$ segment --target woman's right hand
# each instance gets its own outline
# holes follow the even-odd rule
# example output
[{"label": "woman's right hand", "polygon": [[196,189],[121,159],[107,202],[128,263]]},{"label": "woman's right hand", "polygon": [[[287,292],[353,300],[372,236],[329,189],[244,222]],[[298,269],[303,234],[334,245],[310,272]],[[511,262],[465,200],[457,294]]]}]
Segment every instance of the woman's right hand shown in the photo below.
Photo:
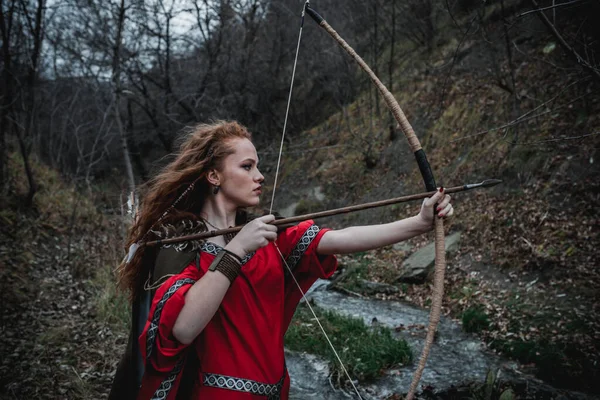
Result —
[{"label": "woman's right hand", "polygon": [[274,241],[277,237],[277,227],[268,223],[275,220],[275,216],[271,214],[254,219],[244,226],[231,241],[227,244],[226,249],[233,252],[242,258],[247,254],[267,245],[270,242]]}]

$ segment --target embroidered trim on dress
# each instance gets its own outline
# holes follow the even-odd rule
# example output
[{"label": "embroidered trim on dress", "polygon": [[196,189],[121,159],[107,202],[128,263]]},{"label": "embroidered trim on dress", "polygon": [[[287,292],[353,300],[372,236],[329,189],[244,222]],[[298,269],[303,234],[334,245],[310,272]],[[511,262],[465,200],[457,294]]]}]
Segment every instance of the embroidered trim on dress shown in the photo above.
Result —
[{"label": "embroidered trim on dress", "polygon": [[182,356],[178,361],[168,377],[163,381],[150,400],[165,400],[173,386],[173,382],[176,380],[178,374],[181,372],[185,358]]},{"label": "embroidered trim on dress", "polygon": [[[203,243],[200,247],[200,251],[216,256],[224,249],[220,246],[211,242],[208,242],[208,241]],[[256,252],[252,252],[245,255],[245,256],[242,260],[242,265],[246,264],[252,257],[255,253]]]},{"label": "embroidered trim on dress", "polygon": [[279,400],[286,373],[284,369],[284,373],[281,379],[275,384],[267,384],[248,379],[240,378],[217,374],[209,373],[203,373],[203,385],[211,387],[219,388],[243,392],[249,393],[257,395],[266,396],[270,400]]},{"label": "embroidered trim on dress", "polygon": [[[286,260],[287,264],[292,270],[296,267],[300,260],[302,256],[306,251],[320,230],[320,229],[315,223],[307,229],[300,239],[291,253]],[[289,275],[289,272],[286,268],[285,275]]]},{"label": "embroidered trim on dress", "polygon": [[163,308],[169,298],[180,288],[184,285],[189,284],[193,284],[197,281],[189,278],[185,278],[176,281],[165,293],[157,305],[155,310],[153,316],[150,326],[148,329],[147,336],[146,351],[147,353],[146,360],[149,360],[152,353],[152,351],[158,329],[160,317]]}]

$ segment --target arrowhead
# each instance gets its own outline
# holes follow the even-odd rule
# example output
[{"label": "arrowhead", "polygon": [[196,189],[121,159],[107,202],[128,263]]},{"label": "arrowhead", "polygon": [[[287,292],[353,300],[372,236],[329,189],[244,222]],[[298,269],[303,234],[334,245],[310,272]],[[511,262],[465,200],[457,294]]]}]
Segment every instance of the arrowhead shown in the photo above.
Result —
[{"label": "arrowhead", "polygon": [[497,179],[487,179],[482,182],[481,186],[486,187],[496,186],[504,181]]}]

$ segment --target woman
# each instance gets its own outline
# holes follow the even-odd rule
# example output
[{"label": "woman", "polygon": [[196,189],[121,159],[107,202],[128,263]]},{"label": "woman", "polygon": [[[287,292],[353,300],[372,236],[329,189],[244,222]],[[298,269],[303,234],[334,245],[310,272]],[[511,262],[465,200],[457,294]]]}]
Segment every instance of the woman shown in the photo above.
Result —
[{"label": "woman", "polygon": [[[269,214],[252,220],[234,237],[215,237],[207,241],[157,249],[142,246],[122,269],[120,282],[131,291],[134,302],[134,324],[145,295],[151,294],[151,306],[138,342],[144,371],[137,399],[209,398],[228,399],[288,399],[289,381],[284,358],[284,336],[301,296],[291,272],[305,292],[319,278],[327,278],[335,271],[337,264],[333,255],[363,251],[395,243],[432,230],[435,203],[439,204],[436,211],[440,217],[453,215],[450,197],[441,190],[424,202],[418,215],[388,224],[354,227],[338,230],[321,229],[309,220],[278,233],[277,228],[269,224],[275,217]],[[129,235],[129,245],[183,233],[226,228],[246,222],[243,208],[258,206],[264,179],[258,168],[259,160],[248,131],[235,122],[219,122],[209,125],[199,125],[186,137],[177,156],[148,186],[139,216]],[[119,397],[116,383],[110,397]]]}]

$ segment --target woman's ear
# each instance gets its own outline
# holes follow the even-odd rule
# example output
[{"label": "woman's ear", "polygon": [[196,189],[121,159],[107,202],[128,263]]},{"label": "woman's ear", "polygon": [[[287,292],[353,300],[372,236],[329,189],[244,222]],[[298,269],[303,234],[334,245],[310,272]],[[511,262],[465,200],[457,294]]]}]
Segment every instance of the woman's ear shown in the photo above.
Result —
[{"label": "woman's ear", "polygon": [[214,170],[216,169],[212,169],[207,173],[206,178],[209,183],[214,186],[219,186],[220,184],[220,177],[218,171]]}]

